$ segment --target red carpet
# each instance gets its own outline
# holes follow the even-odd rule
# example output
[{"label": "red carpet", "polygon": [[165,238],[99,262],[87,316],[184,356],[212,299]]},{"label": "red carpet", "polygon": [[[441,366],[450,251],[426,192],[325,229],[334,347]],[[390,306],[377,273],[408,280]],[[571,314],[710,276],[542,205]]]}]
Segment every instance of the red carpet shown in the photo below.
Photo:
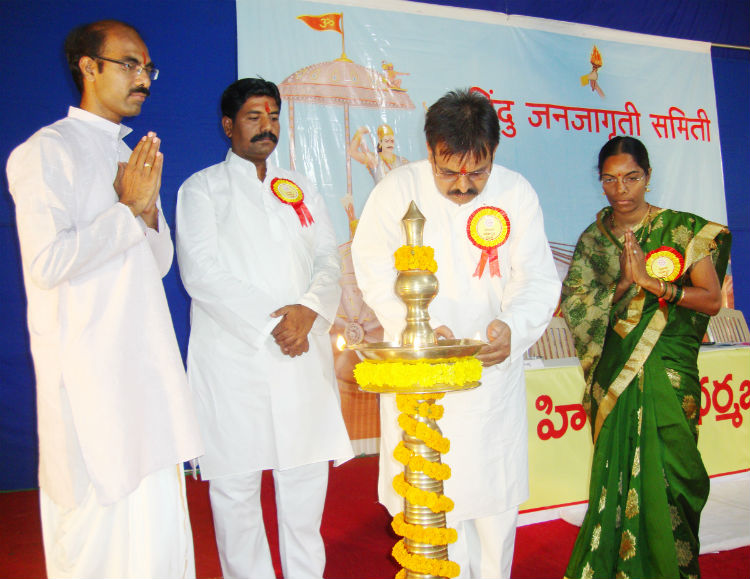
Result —
[{"label": "red carpet", "polygon": [[[391,579],[398,569],[390,556],[390,550],[396,539],[390,529],[388,513],[376,501],[377,457],[365,457],[353,460],[331,471],[328,497],[323,523],[323,531],[327,552],[327,564],[325,575],[326,579]],[[38,509],[38,494],[35,490],[0,494],[0,576],[9,579],[25,579],[45,576]],[[559,520],[518,528],[513,569],[513,579],[541,579],[562,577],[578,528]],[[222,577],[213,532],[207,484],[189,479],[187,487],[195,545],[197,577],[201,579]],[[750,575],[750,546],[738,549],[700,556],[700,563],[703,579],[747,579]],[[282,577],[278,560],[272,479],[268,475],[264,479],[263,500],[266,511],[266,526],[274,556],[277,574]]]}]

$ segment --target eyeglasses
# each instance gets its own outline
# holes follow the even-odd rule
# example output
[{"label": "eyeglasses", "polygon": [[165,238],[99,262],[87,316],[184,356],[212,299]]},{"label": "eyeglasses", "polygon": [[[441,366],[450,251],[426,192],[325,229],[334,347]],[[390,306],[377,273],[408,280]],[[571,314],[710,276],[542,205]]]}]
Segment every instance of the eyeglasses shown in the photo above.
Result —
[{"label": "eyeglasses", "polygon": [[[646,175],[645,174],[633,175],[631,174],[627,175],[622,178],[623,185],[627,188],[635,185],[644,179]],[[619,178],[609,175],[601,178],[601,182],[604,188],[608,188],[614,186],[619,182]]]},{"label": "eyeglasses", "polygon": [[465,176],[472,181],[488,177],[490,174],[492,169],[492,165],[490,165],[484,169],[470,172],[463,171],[459,172],[450,171],[439,169],[433,164],[435,170],[433,172],[434,176],[444,182],[453,182],[458,180],[461,176]]},{"label": "eyeglasses", "polygon": [[135,77],[140,76],[144,71],[151,81],[156,81],[159,75],[159,69],[152,66],[137,64],[139,63],[118,60],[99,56],[94,56],[93,58],[121,65],[123,71]]}]

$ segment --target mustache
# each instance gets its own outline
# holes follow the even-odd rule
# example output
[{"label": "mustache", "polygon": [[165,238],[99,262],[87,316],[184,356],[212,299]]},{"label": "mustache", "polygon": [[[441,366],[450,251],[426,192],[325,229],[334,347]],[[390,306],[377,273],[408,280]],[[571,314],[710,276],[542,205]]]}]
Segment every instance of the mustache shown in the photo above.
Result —
[{"label": "mustache", "polygon": [[146,96],[150,96],[150,90],[146,87],[144,86],[140,86],[135,88],[130,91],[131,94],[137,93],[141,93],[145,95]]},{"label": "mustache", "polygon": [[472,187],[471,187],[464,191],[461,191],[457,189],[450,190],[447,195],[475,195],[475,196],[479,194],[479,192],[476,188]]},{"label": "mustache", "polygon": [[251,138],[251,142],[256,142],[263,139],[267,138],[271,140],[274,144],[278,144],[278,138],[273,132],[267,131],[258,134]]}]

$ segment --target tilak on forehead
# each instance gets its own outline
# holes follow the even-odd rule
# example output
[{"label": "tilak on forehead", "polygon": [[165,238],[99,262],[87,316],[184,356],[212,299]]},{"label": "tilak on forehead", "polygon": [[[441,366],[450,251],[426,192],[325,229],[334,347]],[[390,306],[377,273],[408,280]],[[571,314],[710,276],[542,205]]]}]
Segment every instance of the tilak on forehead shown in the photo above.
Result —
[{"label": "tilak on forehead", "polygon": [[264,104],[266,113],[270,113],[271,112],[271,108],[268,102],[266,101]]}]

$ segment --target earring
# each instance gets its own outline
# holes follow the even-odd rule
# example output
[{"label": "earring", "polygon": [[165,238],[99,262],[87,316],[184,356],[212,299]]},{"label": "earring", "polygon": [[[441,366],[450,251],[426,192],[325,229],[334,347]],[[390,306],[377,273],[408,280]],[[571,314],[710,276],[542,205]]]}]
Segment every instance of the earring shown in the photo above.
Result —
[{"label": "earring", "polygon": [[647,193],[650,192],[650,187],[647,185],[645,189],[646,194]]}]

